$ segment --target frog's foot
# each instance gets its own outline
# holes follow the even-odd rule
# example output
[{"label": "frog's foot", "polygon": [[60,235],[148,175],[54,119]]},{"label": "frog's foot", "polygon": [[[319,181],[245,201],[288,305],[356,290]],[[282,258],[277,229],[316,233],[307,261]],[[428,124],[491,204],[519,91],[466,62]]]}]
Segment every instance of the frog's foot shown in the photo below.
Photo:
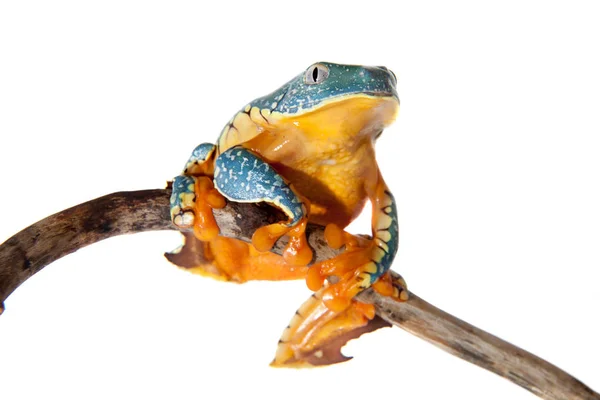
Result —
[{"label": "frog's foot", "polygon": [[308,244],[306,236],[306,230],[307,218],[303,217],[297,224],[290,226],[284,223],[278,223],[265,226],[257,229],[253,235],[252,239],[252,243],[257,250],[261,252],[266,252],[270,250],[278,239],[285,235],[290,239],[283,252],[283,257],[286,262],[291,265],[302,266],[306,266],[312,260],[313,256],[312,250]]},{"label": "frog's foot", "polygon": [[321,286],[326,278],[330,278],[334,283],[325,289],[323,296],[323,300],[327,307],[335,311],[341,311],[350,306],[353,297],[371,286],[379,293],[393,298],[398,301],[406,301],[408,297],[405,281],[400,277],[394,279],[388,271],[381,273],[381,266],[374,260],[378,253],[370,247],[348,251],[332,259],[311,266],[306,278],[308,287],[312,290]]},{"label": "frog's foot", "polygon": [[345,252],[331,259],[320,262],[310,267],[306,280],[308,287],[312,290],[319,290],[323,285],[326,279],[330,278],[333,283],[326,288],[323,293],[323,300],[327,307],[334,311],[341,311],[350,306],[353,298],[357,294],[375,284],[374,289],[383,294],[388,295],[400,301],[406,301],[408,293],[403,278],[393,279],[386,270],[389,268],[390,250],[387,242],[379,237],[368,239],[348,234],[334,225],[326,226],[325,238],[329,246],[336,248],[346,245]]},{"label": "frog's foot", "polygon": [[388,271],[372,284],[373,289],[379,294],[393,298],[394,300],[403,302],[408,300],[409,294],[406,282],[399,274]]},{"label": "frog's foot", "polygon": [[263,252],[269,251],[280,237],[287,235],[290,239],[284,251],[284,258],[290,265],[307,265],[312,259],[312,251],[307,242],[305,232],[307,221],[307,209],[306,200],[301,198],[276,170],[266,161],[253,151],[242,146],[235,146],[223,152],[217,159],[214,173],[215,185],[219,192],[232,201],[257,203],[265,202],[278,208],[288,217],[288,221],[284,223],[278,223],[259,228],[253,235],[252,242],[256,249]]},{"label": "frog's foot", "polygon": [[341,354],[341,348],[350,340],[370,331],[391,325],[379,318],[375,318],[375,310],[373,305],[352,301],[350,306],[341,312],[332,311],[322,301],[323,288],[306,301],[296,313],[288,326],[284,331],[278,345],[275,357],[271,365],[277,367],[307,367],[332,364],[342,362],[352,358]]},{"label": "frog's foot", "polygon": [[206,176],[191,177],[191,176],[180,175],[175,178],[173,184],[172,194],[170,202],[171,207],[170,212],[173,223],[179,228],[183,230],[193,228],[195,234],[198,239],[202,241],[208,241],[219,235],[219,229],[212,211],[215,208],[221,208],[225,206],[225,199],[214,187],[212,179]]}]

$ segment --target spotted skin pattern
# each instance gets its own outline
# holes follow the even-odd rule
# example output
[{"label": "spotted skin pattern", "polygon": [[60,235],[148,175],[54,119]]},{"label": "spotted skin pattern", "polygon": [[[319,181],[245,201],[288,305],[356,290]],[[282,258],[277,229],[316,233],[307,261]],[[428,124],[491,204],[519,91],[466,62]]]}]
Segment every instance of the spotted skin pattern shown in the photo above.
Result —
[{"label": "spotted skin pattern", "polygon": [[396,254],[398,246],[398,225],[396,205],[393,195],[389,191],[385,191],[385,202],[383,206],[379,208],[379,213],[383,214],[380,218],[380,223],[376,231],[374,240],[376,245],[379,250],[372,262],[376,265],[376,273],[369,273],[370,279],[370,284],[372,284],[381,276],[388,271]]},{"label": "spotted skin pattern", "polygon": [[222,153],[217,159],[214,177],[215,187],[227,198],[236,201],[253,203],[266,202],[274,205],[284,211],[289,217],[288,227],[296,225],[304,215],[306,211],[301,201],[278,173],[267,163],[251,151],[241,146],[236,146]]},{"label": "spotted skin pattern", "polygon": [[256,99],[235,115],[224,128],[217,141],[221,152],[232,144],[245,142],[262,133],[261,129],[256,129],[252,126],[285,116],[301,114],[306,111],[314,109],[332,100],[355,95],[390,96],[398,98],[395,87],[396,83],[396,76],[385,67],[373,67],[337,64],[326,62],[321,62],[314,65],[321,65],[327,68],[329,72],[328,77],[320,84],[307,85],[304,78],[306,72],[300,74],[278,89],[267,95]]},{"label": "spotted skin pattern", "polygon": [[215,145],[210,143],[204,143],[197,146],[193,151],[191,155],[186,164],[186,170],[192,165],[202,162],[206,161],[208,159],[215,149]]},{"label": "spotted skin pattern", "polygon": [[386,67],[345,66],[324,62],[319,64],[325,66],[329,72],[327,78],[320,84],[306,85],[304,80],[305,72],[299,75],[272,93],[257,99],[250,104],[261,109],[267,109],[270,113],[293,114],[300,113],[304,110],[312,109],[334,97],[359,94],[386,95],[390,93],[390,80],[395,84],[396,78]]},{"label": "spotted skin pattern", "polygon": [[[193,229],[195,237],[204,243],[203,261],[192,272],[237,282],[256,280],[306,279],[307,287],[316,292],[297,312],[280,340],[273,366],[304,366],[308,358],[338,335],[364,326],[374,315],[374,306],[353,300],[355,295],[372,286],[376,291],[400,301],[407,299],[406,285],[402,279],[393,279],[388,272],[398,249],[398,224],[395,200],[381,176],[374,155],[374,143],[383,129],[394,121],[399,106],[395,75],[386,68],[320,62],[313,65],[276,90],[247,104],[224,127],[215,144],[204,143],[195,148],[185,166],[183,174],[174,179],[171,201],[171,216],[174,224],[183,229]],[[211,209],[224,205],[224,198],[237,202],[268,203],[282,210],[287,217],[287,221],[258,228],[250,244],[220,237]],[[324,225],[327,243],[334,248],[346,247],[340,256],[307,267],[313,256],[306,241],[305,228],[308,222]],[[372,205],[372,238],[368,240],[342,231],[361,211],[368,199]],[[290,239],[282,257],[265,252],[284,234]],[[321,360],[320,365],[344,360]]]},{"label": "spotted skin pattern", "polygon": [[195,200],[195,190],[194,192],[195,180],[192,176],[181,175],[174,178],[172,189],[172,194],[170,198],[170,210],[171,218],[176,225],[189,227],[193,222],[193,214],[184,211],[192,207]]}]

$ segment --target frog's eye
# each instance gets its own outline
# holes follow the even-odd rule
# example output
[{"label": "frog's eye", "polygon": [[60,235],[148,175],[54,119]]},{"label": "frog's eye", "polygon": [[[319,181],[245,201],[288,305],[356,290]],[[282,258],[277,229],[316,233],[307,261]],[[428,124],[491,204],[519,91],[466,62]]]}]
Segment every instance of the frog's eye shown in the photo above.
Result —
[{"label": "frog's eye", "polygon": [[308,68],[304,76],[304,80],[306,84],[318,84],[324,81],[329,75],[329,69],[325,66],[321,64],[315,64]]}]

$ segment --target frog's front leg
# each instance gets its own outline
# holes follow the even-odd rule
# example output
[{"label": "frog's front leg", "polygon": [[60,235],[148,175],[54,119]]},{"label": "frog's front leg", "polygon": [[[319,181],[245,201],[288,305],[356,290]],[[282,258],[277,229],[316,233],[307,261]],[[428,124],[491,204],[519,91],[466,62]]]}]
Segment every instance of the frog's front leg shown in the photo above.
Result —
[{"label": "frog's front leg", "polygon": [[372,204],[372,239],[366,239],[354,236],[344,232],[338,227],[331,225],[326,228],[325,237],[329,245],[336,248],[346,244],[346,251],[335,258],[316,264],[309,269],[306,280],[310,289],[316,291],[321,288],[326,278],[333,277],[333,283],[323,292],[323,299],[328,308],[337,311],[343,310],[350,306],[353,297],[366,288],[371,287],[382,294],[391,296],[400,301],[406,301],[408,295],[405,282],[400,278],[394,280],[388,271],[396,254],[398,243],[398,227],[396,206],[394,198],[379,173],[375,183],[367,183],[366,189]]},{"label": "frog's front leg", "polygon": [[312,260],[313,254],[306,240],[305,231],[307,220],[307,207],[304,202],[292,188],[275,169],[254,152],[240,145],[231,148],[222,153],[216,160],[214,175],[214,181],[216,189],[227,198],[233,201],[254,203],[265,202],[282,210],[288,218],[287,222],[276,223],[259,228],[253,235],[252,242],[255,248],[262,252],[269,251],[280,237],[286,234],[289,238],[289,242],[283,253],[284,260],[291,265],[306,265]]},{"label": "frog's front leg", "polygon": [[173,182],[172,195],[170,201],[170,212],[172,221],[178,228],[183,229],[193,228],[195,235],[199,240],[208,241],[214,238],[220,233],[211,209],[225,207],[225,201],[223,197],[214,187],[211,177],[214,172],[214,167],[216,148],[213,144],[205,143],[196,147],[187,162],[182,175],[177,176]]},{"label": "frog's front leg", "polygon": [[[165,256],[177,265],[192,272],[222,280],[241,282],[249,280],[284,280],[305,278],[307,269],[305,265],[312,259],[312,252],[305,241],[304,232],[306,221],[306,208],[294,192],[272,168],[255,154],[242,147],[227,150],[217,158],[213,144],[202,144],[195,149],[185,167],[183,174],[173,180],[171,203],[171,216],[174,224],[186,232],[193,228],[193,235],[185,234],[185,245]],[[289,222],[270,225],[259,229],[254,236],[256,247],[264,251],[274,236],[286,234],[290,235],[290,244],[286,251],[286,258],[267,252],[259,252],[254,246],[235,239],[221,237],[212,211],[225,205],[224,194],[233,201],[252,202],[266,201],[282,209],[289,217]],[[249,168],[247,162],[251,159],[253,168]]]}]

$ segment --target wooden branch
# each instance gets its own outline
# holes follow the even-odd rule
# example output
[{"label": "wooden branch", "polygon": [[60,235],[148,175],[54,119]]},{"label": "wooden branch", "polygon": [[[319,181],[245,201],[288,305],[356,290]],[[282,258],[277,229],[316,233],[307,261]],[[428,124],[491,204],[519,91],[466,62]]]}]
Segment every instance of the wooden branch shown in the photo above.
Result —
[{"label": "wooden branch", "polygon": [[[0,246],[0,305],[20,284],[54,260],[88,245],[112,236],[155,230],[175,230],[169,219],[169,203],[170,189],[115,193],[84,203],[48,217],[19,232]],[[475,327],[435,307],[411,292],[409,302],[397,303],[372,291],[360,294],[361,301],[373,302],[376,306],[378,315],[389,322],[425,340],[454,355],[504,377],[544,399],[600,400],[600,395],[564,371],[534,355]],[[223,235],[249,241],[254,230],[259,226],[282,219],[281,215],[268,207],[230,202],[225,208],[214,212]],[[326,259],[336,254],[324,241],[322,227],[308,226],[309,242],[315,251],[317,260]],[[284,244],[279,242],[273,251],[280,254]]]}]

